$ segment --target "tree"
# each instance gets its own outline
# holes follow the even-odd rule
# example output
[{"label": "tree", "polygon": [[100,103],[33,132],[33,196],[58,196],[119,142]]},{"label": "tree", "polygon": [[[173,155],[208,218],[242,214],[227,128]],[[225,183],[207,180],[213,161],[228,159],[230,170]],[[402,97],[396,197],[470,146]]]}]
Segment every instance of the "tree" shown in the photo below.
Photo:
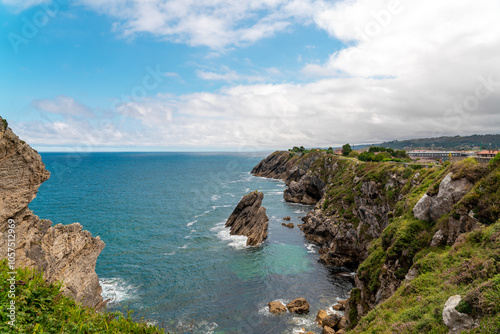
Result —
[{"label": "tree", "polygon": [[352,153],[352,149],[350,145],[350,144],[346,143],[348,144],[343,145],[342,150],[343,157],[344,156],[348,156],[351,151]]}]

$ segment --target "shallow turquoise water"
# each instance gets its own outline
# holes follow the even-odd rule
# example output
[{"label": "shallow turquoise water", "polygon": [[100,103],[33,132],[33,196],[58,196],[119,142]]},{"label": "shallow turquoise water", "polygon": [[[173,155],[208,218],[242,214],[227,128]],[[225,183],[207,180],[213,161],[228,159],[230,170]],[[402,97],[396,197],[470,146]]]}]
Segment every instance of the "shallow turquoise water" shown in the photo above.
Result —
[{"label": "shallow turquoise water", "polygon": [[[70,154],[42,153],[42,158],[52,175],[40,188],[37,198],[29,206],[38,216],[63,224],[79,222],[95,236],[99,235],[107,245],[98,259],[96,270],[100,278],[104,297],[113,299],[108,308],[115,310],[132,309],[137,318],[143,317],[161,326],[179,333],[292,333],[302,327],[320,333],[319,329],[313,325],[317,310],[333,305],[338,298],[343,299],[351,287],[350,281],[332,274],[335,270],[318,263],[317,249],[308,243],[298,228],[291,229],[281,226],[283,216],[289,216],[294,224],[301,223],[300,219],[310,208],[306,206],[283,202],[284,182],[254,177],[248,173],[267,154],[195,153],[112,153]],[[260,247],[245,247],[245,237],[230,236],[223,224],[243,195],[255,189],[264,192],[264,204],[270,219],[268,240]],[[290,314],[275,317],[267,312],[267,302],[277,299],[288,301],[298,297],[306,297],[311,305],[311,313],[306,316],[294,316]]]}]

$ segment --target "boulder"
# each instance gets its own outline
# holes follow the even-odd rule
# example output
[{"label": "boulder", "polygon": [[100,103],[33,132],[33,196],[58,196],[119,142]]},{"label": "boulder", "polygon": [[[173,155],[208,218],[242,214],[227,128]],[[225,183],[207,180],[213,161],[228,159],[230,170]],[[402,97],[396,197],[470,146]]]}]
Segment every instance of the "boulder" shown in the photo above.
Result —
[{"label": "boulder", "polygon": [[283,226],[290,228],[294,228],[294,224],[292,223],[287,223],[289,224],[282,223],[282,227]]},{"label": "boulder", "polygon": [[331,313],[333,314],[328,314],[323,320],[323,326],[325,326],[333,328],[340,322],[342,317],[339,315],[335,313]]},{"label": "boulder", "polygon": [[310,308],[309,304],[305,298],[297,298],[286,305],[287,308],[290,312],[300,314],[308,313]]},{"label": "boulder", "polygon": [[268,305],[270,313],[277,314],[283,313],[287,310],[286,306],[282,303],[278,301],[271,301],[273,302],[269,302]]},{"label": "boulder", "polygon": [[345,330],[344,329],[340,329],[335,333],[338,334],[345,334]]},{"label": "boulder", "polygon": [[240,201],[226,222],[225,226],[230,228],[230,235],[242,235],[247,237],[247,246],[256,246],[262,243],[267,238],[268,230],[268,219],[265,208],[261,206],[264,195],[260,192],[254,191],[244,196]]},{"label": "boulder", "polygon": [[451,334],[462,332],[460,331],[471,329],[475,327],[475,323],[473,318],[467,314],[461,313],[455,309],[461,300],[461,295],[455,295],[448,298],[447,302],[446,302],[442,313],[443,321],[450,330]]},{"label": "boulder", "polygon": [[336,331],[333,329],[327,326],[323,327],[323,329],[322,334],[336,334]]},{"label": "boulder", "polygon": [[413,209],[414,216],[418,219],[429,221],[436,221],[443,215],[449,212],[456,203],[471,189],[472,185],[466,178],[464,178],[457,180],[452,180],[452,173],[450,173],[440,182],[439,189],[437,196],[430,196],[426,194],[419,200]]},{"label": "boulder", "polygon": [[283,217],[283,220],[289,221],[291,219],[290,216],[286,216],[288,217]]},{"label": "boulder", "polygon": [[317,322],[320,327],[323,327],[323,319],[327,317],[328,315],[328,314],[325,310],[321,309],[320,309],[317,314],[315,321]]},{"label": "boulder", "polygon": [[341,330],[347,327],[347,318],[344,316],[342,316],[340,321],[337,325],[338,329]]}]

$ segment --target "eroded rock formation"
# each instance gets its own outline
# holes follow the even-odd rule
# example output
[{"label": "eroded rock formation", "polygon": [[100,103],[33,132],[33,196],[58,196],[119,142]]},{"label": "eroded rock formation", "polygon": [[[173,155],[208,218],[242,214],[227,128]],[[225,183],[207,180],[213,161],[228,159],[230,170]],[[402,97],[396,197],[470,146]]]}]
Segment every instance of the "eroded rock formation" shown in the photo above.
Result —
[{"label": "eroded rock formation", "polygon": [[[73,297],[84,305],[93,307],[102,305],[101,289],[95,268],[97,258],[106,244],[98,237],[92,237],[90,232],[83,230],[81,225],[77,223],[65,226],[59,224],[52,227],[52,222],[38,217],[28,208],[28,204],[35,198],[40,185],[49,178],[50,174],[46,169],[39,154],[14,134],[10,128],[5,127],[5,123],[0,118],[0,249],[7,250],[7,229],[9,220],[15,221],[16,246],[15,244],[16,266],[30,267],[43,270],[45,278],[48,282],[63,281],[63,294]],[[6,257],[6,251],[0,257]]]},{"label": "eroded rock formation", "polygon": [[260,192],[254,191],[244,196],[240,201],[226,222],[225,226],[230,228],[230,235],[242,235],[247,237],[247,246],[255,246],[261,244],[267,237],[269,220],[266,214],[266,209],[261,206],[264,195]]}]

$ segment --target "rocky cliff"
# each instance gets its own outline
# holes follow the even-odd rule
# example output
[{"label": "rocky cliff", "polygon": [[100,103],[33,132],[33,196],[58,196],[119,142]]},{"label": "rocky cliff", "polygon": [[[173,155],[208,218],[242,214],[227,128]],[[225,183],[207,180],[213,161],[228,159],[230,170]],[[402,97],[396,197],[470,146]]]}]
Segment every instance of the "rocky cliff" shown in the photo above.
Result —
[{"label": "rocky cliff", "polygon": [[[351,329],[368,313],[392,297],[404,282],[409,282],[419,275],[418,266],[419,254],[441,245],[453,245],[458,242],[461,236],[487,223],[493,223],[500,217],[498,187],[489,169],[472,160],[428,168],[417,165],[408,166],[397,163],[365,163],[320,152],[309,157],[305,156],[295,157],[286,152],[274,152],[272,157],[260,163],[254,170],[255,175],[282,177],[288,185],[284,196],[286,200],[294,202],[311,203],[318,198],[315,208],[303,218],[304,223],[301,227],[307,238],[320,246],[320,260],[328,265],[357,267],[356,288],[352,291],[347,310]],[[290,198],[287,194],[309,194],[304,197],[297,196]],[[308,168],[301,168],[306,160]]]},{"label": "rocky cliff", "polygon": [[241,235],[247,237],[247,246],[256,246],[262,243],[267,238],[268,230],[268,219],[265,208],[261,206],[264,195],[260,192],[254,191],[242,197],[242,198],[226,222],[225,226],[230,228],[230,235]]},{"label": "rocky cliff", "polygon": [[32,267],[43,270],[45,278],[48,282],[62,281],[64,294],[73,297],[87,306],[100,307],[103,302],[101,295],[101,289],[95,269],[96,259],[106,244],[98,237],[92,237],[90,232],[83,230],[81,225],[77,223],[65,226],[59,224],[54,226],[51,221],[39,218],[28,208],[28,204],[35,198],[40,185],[49,178],[50,174],[46,169],[39,154],[28,145],[17,137],[7,126],[7,122],[0,118],[0,249],[4,250],[1,258],[7,257],[8,221],[15,221],[15,242],[16,266]]}]

